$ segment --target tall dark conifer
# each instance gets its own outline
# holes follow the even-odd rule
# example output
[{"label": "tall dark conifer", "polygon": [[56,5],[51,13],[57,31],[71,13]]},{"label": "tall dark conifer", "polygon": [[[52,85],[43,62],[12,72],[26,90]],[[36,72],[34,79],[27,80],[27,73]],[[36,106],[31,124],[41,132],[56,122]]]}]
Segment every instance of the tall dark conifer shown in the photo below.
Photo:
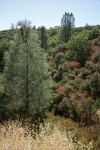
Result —
[{"label": "tall dark conifer", "polygon": [[44,26],[40,26],[42,27],[39,27],[38,31],[39,29],[39,36],[41,48],[45,49],[46,52],[48,48],[48,35],[47,30]]},{"label": "tall dark conifer", "polygon": [[70,12],[66,13],[65,11],[65,15],[64,13],[62,20],[61,18],[61,34],[60,35],[61,41],[67,42],[72,34],[73,32],[74,27],[75,23],[75,19],[73,13],[68,13]]}]

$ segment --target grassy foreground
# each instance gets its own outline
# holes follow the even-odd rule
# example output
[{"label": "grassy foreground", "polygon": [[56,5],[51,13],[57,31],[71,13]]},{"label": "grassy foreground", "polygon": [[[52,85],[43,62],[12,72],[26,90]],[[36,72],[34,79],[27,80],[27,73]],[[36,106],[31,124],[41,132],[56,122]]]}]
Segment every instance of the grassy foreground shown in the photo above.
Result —
[{"label": "grassy foreground", "polygon": [[[92,144],[92,142],[88,143],[90,144],[85,144],[81,141],[73,142],[72,136],[71,134],[73,133],[69,132],[67,133],[65,129],[58,126],[52,124],[46,124],[45,127],[41,127],[41,132],[38,134],[36,134],[32,131],[28,131],[30,130],[26,127],[22,127],[22,125],[21,123],[9,122],[2,125],[0,125],[0,150],[83,150],[81,149],[87,150],[91,150],[93,149]],[[33,135],[35,135],[35,139],[34,137]]]}]

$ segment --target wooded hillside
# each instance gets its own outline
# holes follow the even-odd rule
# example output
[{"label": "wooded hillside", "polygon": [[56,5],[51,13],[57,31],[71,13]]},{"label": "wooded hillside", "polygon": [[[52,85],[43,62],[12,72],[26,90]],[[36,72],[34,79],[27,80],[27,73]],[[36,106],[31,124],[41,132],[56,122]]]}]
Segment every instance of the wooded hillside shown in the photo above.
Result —
[{"label": "wooded hillside", "polygon": [[28,121],[36,124],[36,130],[40,129],[39,128],[40,122],[44,123],[44,120],[49,113],[53,114],[55,116],[59,116],[66,119],[70,119],[74,122],[78,123],[79,127],[89,127],[87,128],[93,127],[94,135],[91,139],[96,142],[95,149],[99,149],[99,135],[97,136],[99,130],[100,118],[100,25],[91,26],[87,24],[85,27],[75,27],[75,19],[73,13],[65,13],[61,20],[61,26],[57,26],[53,28],[45,29],[47,28],[43,26],[36,28],[35,26],[31,28],[30,22],[26,20],[19,22],[16,27],[9,30],[0,31],[0,122],[11,120],[22,120],[24,123]]}]

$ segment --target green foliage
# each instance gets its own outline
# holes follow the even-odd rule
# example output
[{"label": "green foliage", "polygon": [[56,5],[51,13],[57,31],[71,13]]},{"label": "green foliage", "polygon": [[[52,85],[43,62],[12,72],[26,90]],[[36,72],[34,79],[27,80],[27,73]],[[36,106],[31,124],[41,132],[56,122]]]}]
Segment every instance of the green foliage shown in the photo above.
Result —
[{"label": "green foliage", "polygon": [[74,32],[74,33],[78,33],[84,31],[84,27],[75,27]]},{"label": "green foliage", "polygon": [[96,73],[92,74],[94,75],[91,75],[90,79],[86,79],[82,86],[82,89],[88,91],[89,92],[91,97],[95,99],[96,97],[99,98],[100,96],[100,83],[99,85],[100,81],[100,74]]},{"label": "green foliage", "polygon": [[84,120],[85,124],[90,125],[92,122],[91,118],[95,111],[94,111],[92,103],[92,99],[91,98],[87,98],[89,99],[82,100],[81,107],[82,105],[82,115],[83,115],[82,119]]},{"label": "green foliage", "polygon": [[4,68],[4,62],[5,64],[4,59],[4,52],[8,51],[9,49],[9,43],[12,39],[13,41],[13,37],[16,32],[16,30],[3,30],[5,31],[0,31],[0,72],[3,72]]},{"label": "green foliage", "polygon": [[49,31],[48,29],[49,37],[55,36],[54,35],[58,34],[60,29],[59,26],[55,26],[54,28],[50,27]]},{"label": "green foliage", "polygon": [[77,55],[78,54],[74,52],[76,51],[70,50],[68,54],[65,54],[66,60],[69,61],[76,61]]},{"label": "green foliage", "polygon": [[65,60],[65,56],[63,52],[61,52],[57,54],[56,55],[54,59],[54,63],[56,68],[60,67],[58,66],[62,64],[63,64]]},{"label": "green foliage", "polygon": [[85,80],[87,77],[88,79],[88,77],[91,73],[91,71],[85,68],[82,68],[80,74],[78,76]]},{"label": "green foliage", "polygon": [[50,38],[50,46],[55,48],[57,45],[57,36],[54,36]]},{"label": "green foliage", "polygon": [[98,110],[100,107],[100,98],[96,98],[95,102],[94,103],[94,107]]},{"label": "green foliage", "polygon": [[73,32],[75,19],[73,13],[68,13],[70,12],[66,13],[65,11],[65,15],[64,13],[62,20],[61,18],[61,27],[60,40],[64,42],[67,42],[71,36]]},{"label": "green foliage", "polygon": [[47,29],[43,26],[42,26],[38,28],[39,32],[39,35],[40,45],[43,50],[44,48],[46,52],[48,48],[48,36]]},{"label": "green foliage", "polygon": [[92,29],[92,25],[91,27],[88,23],[85,25],[85,30],[91,30]]},{"label": "green foliage", "polygon": [[86,68],[88,69],[93,73],[98,72],[96,73],[100,73],[100,70],[99,63],[93,63],[93,61],[87,61],[86,64]]},{"label": "green foliage", "polygon": [[68,107],[68,116],[75,121],[76,121],[78,120],[77,116],[78,117],[76,110],[76,104],[75,103],[71,103],[71,101]]},{"label": "green foliage", "polygon": [[54,104],[59,104],[64,97],[64,93],[62,92],[58,93],[60,94],[55,95],[54,100]]},{"label": "green foliage", "polygon": [[60,27],[53,27],[55,28],[51,28],[48,30],[49,40],[49,47],[51,48],[52,47],[56,48],[57,45],[58,47],[58,40],[60,29]]},{"label": "green foliage", "polygon": [[94,58],[93,61],[95,63],[100,62],[100,53],[97,53]]},{"label": "green foliage", "polygon": [[72,36],[67,45],[68,49],[73,50],[73,53],[74,55],[72,59],[74,60],[78,60],[76,61],[80,62],[81,66],[85,66],[85,63],[89,55],[89,53],[87,49],[88,34],[88,32],[81,32],[76,35],[75,33],[73,36]]},{"label": "green foliage", "polygon": [[[100,63],[99,65],[100,58],[99,54],[100,38],[100,25],[95,26],[91,26],[87,24],[85,27],[78,27],[74,28],[74,23],[75,21],[73,13],[65,13],[62,18],[61,27],[58,26],[53,28],[47,29],[43,26],[37,29],[34,27],[31,29],[29,22],[23,23],[25,22],[20,22],[16,29],[12,27],[12,29],[7,31],[0,31],[0,70],[2,74],[0,77],[0,114],[1,119],[8,118],[13,119],[16,117],[18,119],[24,116],[24,115],[28,106],[28,114],[34,116],[28,117],[36,124],[37,128],[39,120],[43,121],[45,115],[45,111],[51,101],[52,101],[49,110],[55,112],[53,114],[68,117],[79,122],[79,125],[83,124],[87,125],[91,125],[93,120],[96,124],[96,111],[98,111],[100,107],[100,85],[99,87],[100,79]],[[48,68],[51,73],[54,83],[53,81],[54,86],[52,87],[53,93],[50,100],[51,78],[50,80],[49,75]],[[3,69],[6,62],[5,71],[5,92],[3,85],[4,80],[3,73]],[[81,64],[79,68],[76,68],[77,63]],[[46,59],[49,65],[49,69],[45,61]],[[5,59],[4,58],[4,52],[6,52]],[[41,49],[41,47],[45,49]]]},{"label": "green foliage", "polygon": [[4,68],[4,52],[6,52],[9,48],[9,44],[6,39],[2,39],[0,42],[0,72],[2,72]]},{"label": "green foliage", "polygon": [[100,30],[96,28],[93,28],[92,31],[89,32],[89,40],[91,40],[99,37],[97,36],[100,36]]},{"label": "green foliage", "polygon": [[73,72],[72,73],[68,73],[68,76],[70,80],[74,80],[75,78],[75,76]]},{"label": "green foliage", "polygon": [[72,86],[72,87],[74,91],[77,87],[77,85],[75,81],[74,80],[70,80],[66,83],[71,86]]},{"label": "green foliage", "polygon": [[100,74],[96,73],[95,73],[91,76],[90,85],[91,93],[91,97],[95,98],[98,97],[99,99],[100,95]]},{"label": "green foliage", "polygon": [[58,70],[56,74],[54,74],[53,79],[58,82],[59,81],[63,78],[63,69],[61,65],[58,67]]},{"label": "green foliage", "polygon": [[34,32],[31,30],[30,23],[26,20],[22,22],[17,23],[20,28],[17,34],[14,39],[10,44],[9,52],[6,52],[5,57],[5,73],[4,71],[5,77],[5,91],[7,95],[7,99],[8,99],[10,104],[15,103],[17,106],[17,108],[24,108],[24,113],[29,113],[29,110],[33,110],[32,114],[36,113],[40,113],[41,114],[46,109],[50,102],[50,92],[51,82],[50,75],[48,71],[48,68],[45,55],[39,45],[38,38],[38,37],[35,31]]}]

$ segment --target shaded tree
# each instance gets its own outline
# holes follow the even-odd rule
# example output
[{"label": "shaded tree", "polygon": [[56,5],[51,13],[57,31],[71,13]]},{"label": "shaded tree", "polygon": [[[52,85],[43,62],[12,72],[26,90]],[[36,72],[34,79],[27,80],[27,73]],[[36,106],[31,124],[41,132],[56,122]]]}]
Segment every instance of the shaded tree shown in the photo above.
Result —
[{"label": "shaded tree", "polygon": [[4,52],[8,51],[9,49],[9,41],[13,38],[11,36],[12,34],[10,30],[3,30],[5,31],[0,31],[0,72],[3,72],[5,62],[4,64]]},{"label": "shaded tree", "polygon": [[6,39],[2,39],[0,42],[0,72],[3,72],[4,66],[4,52],[8,50],[9,48],[9,44],[7,40]]},{"label": "shaded tree", "polygon": [[48,34],[46,28],[43,26],[42,26],[38,28],[39,32],[39,34],[40,44],[41,48],[45,49],[46,52],[48,48]]},{"label": "shaded tree", "polygon": [[85,30],[92,30],[92,26],[91,26],[87,23],[85,26]]}]

